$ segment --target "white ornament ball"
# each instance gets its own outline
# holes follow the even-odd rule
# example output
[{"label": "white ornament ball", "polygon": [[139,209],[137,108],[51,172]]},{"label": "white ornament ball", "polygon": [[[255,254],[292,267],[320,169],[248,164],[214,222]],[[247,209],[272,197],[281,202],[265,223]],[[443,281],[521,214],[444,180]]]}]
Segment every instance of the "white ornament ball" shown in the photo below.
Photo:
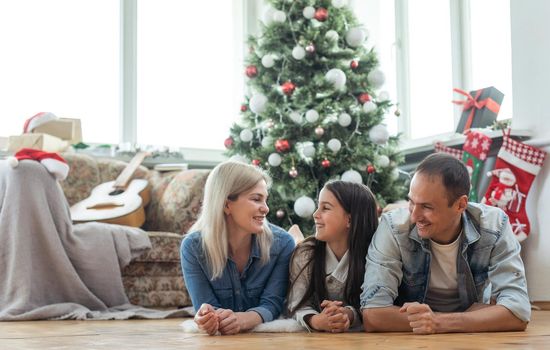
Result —
[{"label": "white ornament ball", "polygon": [[339,34],[334,30],[330,30],[325,33],[325,38],[327,39],[335,42],[338,41],[339,37]]},{"label": "white ornament ball", "polygon": [[242,142],[248,142],[252,140],[253,136],[253,132],[249,129],[244,129],[240,132],[239,136]]},{"label": "white ornament ball", "polygon": [[310,158],[314,156],[316,151],[314,146],[312,145],[314,144],[308,144],[304,146],[303,151],[304,156],[309,157],[311,157]]},{"label": "white ornament ball", "polygon": [[280,165],[282,161],[282,160],[281,156],[277,153],[271,153],[268,158],[268,163],[272,166],[276,167]]},{"label": "white ornament ball", "polygon": [[305,49],[301,46],[298,45],[293,48],[292,53],[293,58],[297,60],[300,60],[304,58],[306,54]]},{"label": "white ornament ball", "polygon": [[312,19],[314,17],[315,13],[315,8],[311,6],[308,6],[304,8],[303,12],[303,16],[308,19]]},{"label": "white ornament ball", "polygon": [[399,177],[399,172],[398,168],[394,168],[391,172],[390,176],[392,180],[397,180]]},{"label": "white ornament ball", "polygon": [[249,106],[251,111],[256,114],[260,114],[264,112],[267,104],[267,98],[264,94],[259,93],[252,96],[249,102]]},{"label": "white ornament ball", "polygon": [[262,17],[262,19],[263,23],[267,26],[271,24],[273,20],[273,16],[275,12],[275,9],[271,7],[268,7],[266,11],[264,13]]},{"label": "white ornament ball", "polygon": [[384,74],[381,70],[377,69],[373,69],[367,76],[367,80],[370,85],[377,89],[381,87],[385,82],[385,76]]},{"label": "white ornament ball", "polygon": [[366,34],[365,30],[361,28],[355,27],[356,28],[352,28],[345,34],[345,39],[349,46],[354,47],[358,47],[362,45],[366,38]]},{"label": "white ornament ball", "polygon": [[262,65],[266,68],[270,68],[274,66],[275,62],[273,55],[269,54],[267,54],[263,56],[261,60]]},{"label": "white ornament ball", "polygon": [[290,113],[289,114],[289,118],[294,122],[298,124],[301,124],[302,122],[302,115],[299,113],[294,111]]},{"label": "white ornament ball", "polygon": [[325,78],[325,79],[333,84],[335,89],[340,90],[341,90],[345,87],[346,81],[346,76],[344,72],[340,69],[336,68],[333,68],[326,73]]},{"label": "white ornament ball", "polygon": [[295,201],[294,206],[294,212],[299,216],[303,218],[308,218],[314,213],[315,209],[315,205],[314,200],[309,197],[305,196],[301,196]]},{"label": "white ornament ball", "polygon": [[337,153],[341,148],[341,143],[339,139],[333,138],[328,141],[327,146],[333,153]]},{"label": "white ornament ball", "polygon": [[362,184],[363,182],[362,177],[360,173],[354,170],[351,169],[344,172],[341,177],[341,180],[344,181]]},{"label": "white ornament ball", "polygon": [[336,8],[341,8],[345,6],[347,2],[346,0],[332,0],[331,5]]},{"label": "white ornament ball", "polygon": [[267,136],[262,139],[261,144],[263,148],[269,148],[274,146],[274,141],[272,137],[268,136]]},{"label": "white ornament ball", "polygon": [[384,155],[380,155],[377,159],[376,161],[378,166],[384,168],[390,165],[390,160],[388,156]]},{"label": "white ornament ball", "polygon": [[319,115],[317,111],[313,109],[307,111],[305,117],[307,121],[311,123],[315,123],[319,118]]},{"label": "white ornament ball", "polygon": [[371,128],[369,132],[369,136],[370,140],[376,144],[382,145],[386,143],[388,141],[389,137],[389,133],[385,125],[381,124],[378,124]]},{"label": "white ornament ball", "polygon": [[363,104],[363,108],[364,112],[369,113],[375,110],[376,110],[377,107],[375,103],[371,101],[368,101]]},{"label": "white ornament ball", "polygon": [[278,10],[273,13],[272,18],[274,22],[282,23],[285,22],[286,18],[286,16],[285,12]]},{"label": "white ornament ball", "polygon": [[350,125],[352,121],[352,119],[350,115],[346,113],[341,113],[338,118],[338,122],[342,127],[346,127]]},{"label": "white ornament ball", "polygon": [[390,97],[389,92],[385,91],[381,91],[378,95],[378,101],[380,101],[381,102],[390,100]]}]

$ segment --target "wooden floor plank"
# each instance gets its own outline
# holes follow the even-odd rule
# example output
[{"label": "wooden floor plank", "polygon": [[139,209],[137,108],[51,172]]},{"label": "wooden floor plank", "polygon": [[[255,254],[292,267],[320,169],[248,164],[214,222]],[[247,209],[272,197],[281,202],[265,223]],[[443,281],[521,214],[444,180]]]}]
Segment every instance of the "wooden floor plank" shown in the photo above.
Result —
[{"label": "wooden floor plank", "polygon": [[361,333],[334,334],[312,333],[256,333],[231,336],[209,336],[201,334],[184,334],[180,326],[183,319],[152,320],[102,321],[56,321],[4,322],[0,323],[0,350],[15,349],[164,349],[213,349],[236,350],[261,349],[266,350],[315,349],[323,350],[356,349],[444,349],[486,349],[490,348],[507,349],[538,349],[549,348],[550,336],[550,311],[535,311],[526,332],[483,333],[471,334],[449,334],[421,336],[404,333],[371,334]]}]

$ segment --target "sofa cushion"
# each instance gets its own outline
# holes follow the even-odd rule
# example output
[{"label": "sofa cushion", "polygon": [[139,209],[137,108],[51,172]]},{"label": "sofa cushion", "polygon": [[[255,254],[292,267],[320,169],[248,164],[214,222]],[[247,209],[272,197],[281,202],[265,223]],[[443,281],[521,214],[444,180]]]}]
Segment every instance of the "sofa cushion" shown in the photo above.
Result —
[{"label": "sofa cushion", "polygon": [[65,180],[60,182],[63,191],[68,202],[71,206],[76,203],[87,198],[94,187],[102,183],[99,169],[96,159],[90,156],[79,154],[63,154],[62,156],[67,162],[70,168],[69,174]]},{"label": "sofa cushion", "polygon": [[192,170],[182,171],[170,176],[168,181],[162,180],[152,195],[152,199],[150,204],[147,208],[147,220],[145,225],[145,229],[149,230],[173,232],[183,234],[187,232],[197,219],[202,203],[202,199],[204,187],[209,170],[204,170],[194,169]]}]

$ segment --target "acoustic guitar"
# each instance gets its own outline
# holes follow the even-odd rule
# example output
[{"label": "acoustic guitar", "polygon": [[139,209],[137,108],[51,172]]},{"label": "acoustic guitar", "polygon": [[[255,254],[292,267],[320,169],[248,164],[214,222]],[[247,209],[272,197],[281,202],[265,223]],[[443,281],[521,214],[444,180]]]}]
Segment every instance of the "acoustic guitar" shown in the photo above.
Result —
[{"label": "acoustic guitar", "polygon": [[81,223],[94,221],[138,227],[142,226],[145,221],[145,216],[144,207],[149,203],[150,197],[149,188],[147,180],[141,179],[131,179],[134,173],[148,153],[139,151],[115,180],[98,185],[92,191],[89,197],[73,205],[70,209],[71,216],[74,223]]}]

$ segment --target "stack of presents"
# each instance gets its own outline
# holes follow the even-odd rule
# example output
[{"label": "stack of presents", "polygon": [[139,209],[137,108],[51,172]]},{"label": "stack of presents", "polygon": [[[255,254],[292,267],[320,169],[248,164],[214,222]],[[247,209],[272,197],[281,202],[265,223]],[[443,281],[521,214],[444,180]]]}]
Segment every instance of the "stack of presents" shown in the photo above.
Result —
[{"label": "stack of presents", "polygon": [[25,123],[22,135],[10,136],[8,142],[8,151],[14,153],[21,149],[26,148],[38,149],[48,152],[60,152],[65,151],[70,145],[79,144],[82,140],[81,124],[79,119],[67,118],[59,118],[52,113],[46,112],[41,112],[30,118]]}]

